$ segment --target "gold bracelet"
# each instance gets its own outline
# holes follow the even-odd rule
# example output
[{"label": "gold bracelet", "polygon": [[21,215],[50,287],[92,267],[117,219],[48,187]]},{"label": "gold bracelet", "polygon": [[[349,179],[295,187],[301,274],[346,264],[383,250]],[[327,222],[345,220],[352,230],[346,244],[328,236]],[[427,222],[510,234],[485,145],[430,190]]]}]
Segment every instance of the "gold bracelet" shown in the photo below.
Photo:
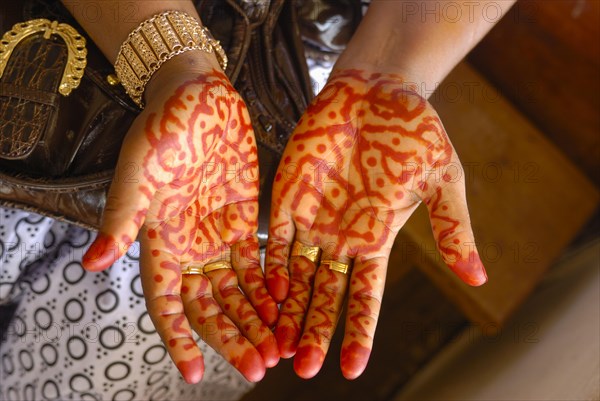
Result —
[{"label": "gold bracelet", "polygon": [[202,26],[196,19],[185,13],[177,11],[167,11],[156,15],[143,22],[131,32],[119,50],[115,64],[115,70],[116,74],[127,93],[136,104],[143,108],[142,98],[146,85],[157,70],[168,60],[178,55],[191,50],[201,50],[208,53],[215,52],[218,62],[224,71],[227,66],[227,57],[219,42],[213,38],[207,28]]}]

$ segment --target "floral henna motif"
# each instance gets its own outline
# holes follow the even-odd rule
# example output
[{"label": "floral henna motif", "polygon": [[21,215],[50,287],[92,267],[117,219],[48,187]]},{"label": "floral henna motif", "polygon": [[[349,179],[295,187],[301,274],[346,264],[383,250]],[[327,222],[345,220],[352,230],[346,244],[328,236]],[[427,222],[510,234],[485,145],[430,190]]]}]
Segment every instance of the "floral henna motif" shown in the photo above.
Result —
[{"label": "floral henna motif", "polygon": [[[307,296],[307,291],[290,291],[286,295],[288,262],[285,253],[294,239],[323,247],[323,253],[334,259],[355,259],[349,294],[351,306],[347,316],[346,335],[342,352],[342,369],[347,378],[354,378],[361,373],[368,359],[383,290],[385,273],[391,247],[398,232],[422,200],[429,208],[433,231],[444,261],[468,284],[479,285],[485,282],[486,276],[474,244],[464,192],[464,174],[458,158],[434,109],[398,76],[353,70],[337,71],[302,118],[287,145],[274,182],[269,247],[267,254],[267,287],[277,301],[285,298],[282,316],[300,316],[305,313],[296,297]],[[332,299],[332,286],[343,294],[349,277],[328,271],[335,282],[320,281],[320,267],[295,361],[296,371],[305,378],[318,371],[328,347],[318,342],[317,337],[334,332],[338,315],[319,312],[333,309],[339,315],[341,302]],[[299,322],[285,317],[279,321],[277,332],[296,330]]]},{"label": "floral henna motif", "polygon": [[[118,167],[139,166],[138,173],[133,179],[115,179],[111,188],[100,235],[86,255],[83,263],[91,270],[103,270],[124,253],[138,233],[142,246],[140,270],[149,312],[172,358],[188,382],[200,381],[203,364],[200,351],[193,341],[188,317],[192,325],[206,342],[214,346],[250,380],[263,376],[265,367],[261,353],[270,367],[276,364],[279,356],[273,335],[254,309],[258,310],[262,319],[272,325],[277,317],[277,306],[267,292],[258,261],[258,243],[256,237],[258,210],[258,166],[256,145],[249,116],[243,102],[222,72],[213,71],[188,78],[172,90],[165,88],[164,102],[150,102],[134,123],[123,145]],[[182,266],[201,265],[216,259],[231,261],[245,295],[238,289],[238,279],[233,271],[207,273],[209,280],[192,275],[181,276]],[[239,338],[231,341],[231,331]],[[205,338],[209,334],[217,339],[209,340]]]}]

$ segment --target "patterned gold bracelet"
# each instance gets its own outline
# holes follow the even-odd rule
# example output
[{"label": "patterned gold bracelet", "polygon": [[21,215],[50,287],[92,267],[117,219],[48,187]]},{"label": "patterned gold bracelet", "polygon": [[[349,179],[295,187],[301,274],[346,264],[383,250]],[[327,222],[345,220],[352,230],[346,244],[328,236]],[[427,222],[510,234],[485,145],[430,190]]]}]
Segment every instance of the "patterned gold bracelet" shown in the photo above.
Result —
[{"label": "patterned gold bracelet", "polygon": [[219,42],[213,38],[207,28],[201,26],[197,20],[184,12],[174,11],[167,11],[156,15],[143,22],[131,32],[119,50],[115,64],[115,70],[116,74],[127,93],[136,104],[143,108],[142,98],[146,85],[157,70],[168,60],[178,55],[191,50],[201,50],[208,53],[215,52],[218,62],[224,71],[227,66],[227,57]]}]

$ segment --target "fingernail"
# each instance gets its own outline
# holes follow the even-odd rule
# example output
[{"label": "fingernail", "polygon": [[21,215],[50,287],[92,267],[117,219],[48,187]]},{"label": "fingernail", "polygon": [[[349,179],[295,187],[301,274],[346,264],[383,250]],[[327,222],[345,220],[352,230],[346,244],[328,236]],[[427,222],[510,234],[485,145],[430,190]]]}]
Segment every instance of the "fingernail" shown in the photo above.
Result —
[{"label": "fingernail", "polygon": [[82,265],[86,270],[95,271],[99,271],[108,267],[114,263],[118,257],[118,244],[112,236],[99,233],[97,237],[83,257],[82,260]]}]

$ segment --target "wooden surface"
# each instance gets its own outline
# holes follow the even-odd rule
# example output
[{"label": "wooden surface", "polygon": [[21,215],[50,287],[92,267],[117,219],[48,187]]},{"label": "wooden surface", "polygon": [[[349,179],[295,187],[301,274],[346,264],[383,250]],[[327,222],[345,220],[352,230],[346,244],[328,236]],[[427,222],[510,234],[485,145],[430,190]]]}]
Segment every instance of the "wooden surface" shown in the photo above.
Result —
[{"label": "wooden surface", "polygon": [[598,185],[600,183],[600,0],[528,0],[519,1],[470,55],[468,60],[491,81],[498,92],[504,94],[534,124]]},{"label": "wooden surface", "polygon": [[[481,324],[501,324],[523,301],[535,286],[549,265],[569,243],[598,206],[598,190],[576,167],[505,99],[498,96],[492,102],[484,94],[494,92],[488,82],[466,63],[461,63],[430,99],[438,111],[465,167],[468,200],[477,244],[489,277],[489,283],[479,288],[469,287],[458,280],[437,256],[425,208],[421,206],[406,225],[399,240],[419,245],[421,252],[414,254],[415,261],[450,299],[457,304],[472,321]],[[467,88],[458,96],[457,88]]]},{"label": "wooden surface", "polygon": [[589,245],[568,254],[552,267],[538,288],[504,329],[494,337],[470,336],[468,332],[447,346],[394,397],[393,401],[488,401],[511,400],[529,401],[552,400],[600,400],[600,270],[598,266],[600,251],[600,240]]}]

